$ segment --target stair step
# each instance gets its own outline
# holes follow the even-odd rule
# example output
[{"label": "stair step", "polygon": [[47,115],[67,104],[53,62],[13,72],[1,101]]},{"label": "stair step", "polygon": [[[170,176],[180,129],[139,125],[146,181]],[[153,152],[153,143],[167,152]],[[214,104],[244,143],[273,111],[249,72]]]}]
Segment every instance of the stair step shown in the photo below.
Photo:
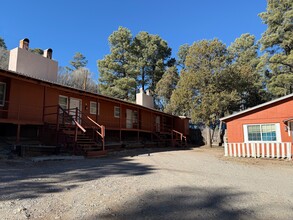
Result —
[{"label": "stair step", "polygon": [[91,139],[79,139],[78,137],[77,142],[84,143],[89,143],[94,142],[95,144],[95,141]]},{"label": "stair step", "polygon": [[91,148],[96,147],[94,148],[101,147],[95,143],[89,144],[82,144],[78,143],[78,144],[82,149],[87,148]]},{"label": "stair step", "polygon": [[[74,136],[75,134],[75,130],[66,130],[62,129],[61,131],[66,134]],[[77,135],[83,135],[82,131],[77,131]]]},{"label": "stair step", "polygon": [[99,151],[103,149],[100,147],[85,147],[87,148],[82,148],[84,152],[95,151]]},{"label": "stair step", "polygon": [[104,150],[101,150],[97,151],[88,151],[86,152],[86,156],[89,158],[97,158],[102,157],[107,155],[107,151],[106,150],[102,151]]}]

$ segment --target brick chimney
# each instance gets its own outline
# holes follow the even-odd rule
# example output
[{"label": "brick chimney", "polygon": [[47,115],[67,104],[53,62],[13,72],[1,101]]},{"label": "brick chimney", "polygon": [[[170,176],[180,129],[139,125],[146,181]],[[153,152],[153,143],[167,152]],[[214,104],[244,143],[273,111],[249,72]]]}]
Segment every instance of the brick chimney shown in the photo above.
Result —
[{"label": "brick chimney", "polygon": [[43,55],[33,53],[33,52],[29,51],[29,39],[26,38],[20,41],[19,47],[10,50],[9,61],[9,65],[8,69],[12,71],[38,78],[38,79],[42,79],[54,82],[57,82],[58,64],[56,61],[52,60],[52,49],[50,48],[44,51]]},{"label": "brick chimney", "polygon": [[136,94],[136,104],[151,108],[154,108],[154,101],[152,95],[151,95],[149,90],[145,91],[147,92],[145,93],[142,88],[140,88],[139,91],[140,92]]},{"label": "brick chimney", "polygon": [[49,49],[44,50],[43,56],[46,58],[51,59],[52,59],[52,55],[53,51],[50,47]]},{"label": "brick chimney", "polygon": [[19,47],[23,49],[28,50],[29,48],[29,39],[27,38],[20,40]]}]

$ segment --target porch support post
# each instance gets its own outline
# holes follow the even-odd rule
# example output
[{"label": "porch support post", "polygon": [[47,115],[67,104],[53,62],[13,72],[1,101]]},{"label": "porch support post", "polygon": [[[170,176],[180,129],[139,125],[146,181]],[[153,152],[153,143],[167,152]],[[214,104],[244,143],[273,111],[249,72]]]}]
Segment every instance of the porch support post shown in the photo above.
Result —
[{"label": "porch support post", "polygon": [[139,129],[137,132],[137,140],[139,143],[139,137],[140,137],[139,133]]},{"label": "porch support post", "polygon": [[21,127],[20,124],[17,124],[17,131],[16,140],[16,144],[19,144],[20,142],[20,131]]}]

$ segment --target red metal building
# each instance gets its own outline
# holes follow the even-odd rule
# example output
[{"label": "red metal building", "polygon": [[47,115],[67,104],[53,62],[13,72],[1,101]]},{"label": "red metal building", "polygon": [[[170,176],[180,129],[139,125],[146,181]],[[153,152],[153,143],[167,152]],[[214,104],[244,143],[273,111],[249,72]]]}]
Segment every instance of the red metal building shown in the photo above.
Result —
[{"label": "red metal building", "polygon": [[220,119],[227,124],[227,128],[225,150],[225,156],[246,157],[258,157],[281,158],[286,158],[291,159],[293,151],[292,152],[293,119],[292,115],[293,103],[293,94],[292,94],[273,100],[251,108]]},{"label": "red metal building", "polygon": [[[120,143],[121,145],[131,142],[141,143],[141,146],[146,146],[150,143],[168,143],[174,146],[177,140],[181,145],[189,134],[189,119],[175,116],[158,111],[152,108],[93,93],[61,85],[53,81],[56,76],[43,77],[48,73],[45,72],[38,76],[42,70],[47,69],[49,74],[57,74],[49,72],[56,67],[56,62],[51,60],[52,54],[46,55],[47,57],[32,55],[27,49],[21,46],[9,55],[17,60],[9,64],[10,70],[0,70],[0,137],[11,136],[15,136],[15,142],[21,144],[22,136],[36,136],[44,143],[55,143],[61,146],[74,148],[75,151],[90,152],[100,150],[107,150],[107,144],[114,143]],[[34,73],[30,66],[39,59],[35,65],[39,70]],[[26,70],[28,64],[30,72],[18,73],[18,69]],[[47,67],[52,64],[52,69]],[[68,146],[70,142],[72,146]]]}]

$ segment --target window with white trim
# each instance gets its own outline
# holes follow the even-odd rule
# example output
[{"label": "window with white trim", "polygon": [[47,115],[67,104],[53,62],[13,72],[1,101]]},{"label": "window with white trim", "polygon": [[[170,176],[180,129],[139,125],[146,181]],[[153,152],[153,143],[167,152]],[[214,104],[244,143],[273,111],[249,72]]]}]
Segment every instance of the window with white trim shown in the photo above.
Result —
[{"label": "window with white trim", "polygon": [[273,142],[280,141],[280,125],[278,124],[255,124],[253,125],[244,125],[244,131],[245,141],[248,142]]},{"label": "window with white trim", "polygon": [[114,117],[116,118],[120,118],[120,107],[116,106],[114,106]]},{"label": "window with white trim", "polygon": [[68,109],[68,97],[60,95],[59,98],[59,104],[61,107],[62,108],[65,110]]},{"label": "window with white trim", "polygon": [[90,114],[97,114],[97,102],[94,102],[90,101]]},{"label": "window with white trim", "polygon": [[4,106],[5,105],[5,101],[6,89],[6,83],[0,82],[0,106]]}]

